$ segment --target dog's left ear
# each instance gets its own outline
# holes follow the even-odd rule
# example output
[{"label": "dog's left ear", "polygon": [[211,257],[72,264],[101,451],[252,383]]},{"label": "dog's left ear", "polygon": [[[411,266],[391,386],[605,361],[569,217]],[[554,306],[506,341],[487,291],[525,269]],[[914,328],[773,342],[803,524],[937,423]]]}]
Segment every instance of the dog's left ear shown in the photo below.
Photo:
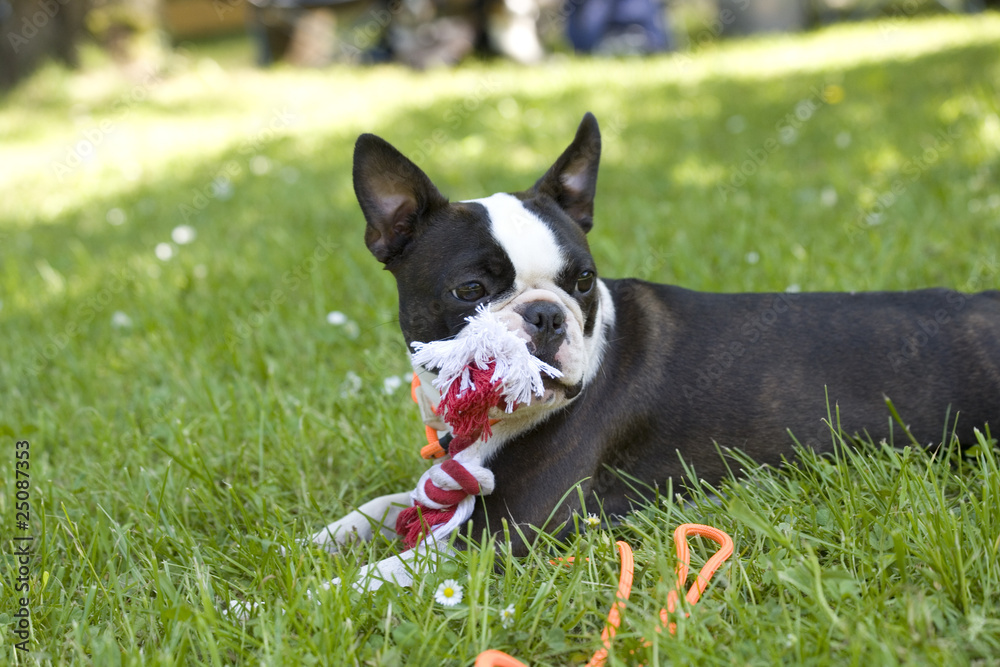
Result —
[{"label": "dog's left ear", "polygon": [[601,148],[601,139],[598,123],[594,115],[589,112],[584,116],[573,141],[548,171],[534,186],[535,191],[552,197],[566,213],[578,223],[585,233],[590,231],[593,225],[593,204],[595,195]]}]

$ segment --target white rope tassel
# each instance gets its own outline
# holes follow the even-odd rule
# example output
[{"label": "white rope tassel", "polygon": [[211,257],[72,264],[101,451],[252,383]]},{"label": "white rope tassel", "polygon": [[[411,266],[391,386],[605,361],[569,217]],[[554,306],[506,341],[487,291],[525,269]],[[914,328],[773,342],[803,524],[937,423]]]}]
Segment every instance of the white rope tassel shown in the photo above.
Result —
[{"label": "white rope tassel", "polygon": [[456,338],[428,343],[413,342],[412,362],[415,368],[437,369],[439,373],[433,384],[442,394],[446,394],[454,381],[461,380],[460,391],[473,388],[468,369],[473,363],[480,369],[486,369],[491,361],[496,364],[492,380],[501,380],[507,413],[513,412],[516,405],[530,403],[532,395],[542,396],[544,391],[541,374],[554,378],[563,376],[559,370],[535,357],[528,350],[526,341],[516,335],[493,313],[488,310],[488,304],[481,304],[476,310],[476,315],[467,318],[468,324]]}]

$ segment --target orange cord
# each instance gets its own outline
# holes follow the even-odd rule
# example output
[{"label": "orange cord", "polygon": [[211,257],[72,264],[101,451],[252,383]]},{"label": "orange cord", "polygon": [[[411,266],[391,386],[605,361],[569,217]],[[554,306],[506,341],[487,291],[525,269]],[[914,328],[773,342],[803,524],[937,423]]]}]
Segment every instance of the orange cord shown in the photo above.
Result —
[{"label": "orange cord", "polygon": [[678,578],[677,587],[668,594],[666,609],[661,609],[660,616],[662,624],[668,628],[671,634],[676,633],[676,624],[668,621],[668,614],[675,612],[678,599],[678,591],[683,589],[687,579],[690,559],[687,538],[689,534],[699,535],[717,542],[720,546],[719,550],[710,558],[699,572],[694,583],[687,592],[686,599],[691,606],[696,603],[707,586],[711,578],[717,570],[733,553],[734,543],[729,535],[714,527],[698,524],[682,524],[675,529],[674,538],[679,563],[677,568]]},{"label": "orange cord", "polygon": [[473,667],[528,667],[524,663],[501,651],[493,649],[489,649],[480,653]]},{"label": "orange cord", "polygon": [[[690,559],[687,537],[691,534],[703,536],[718,543],[721,548],[705,563],[685,597],[689,604],[697,603],[717,569],[733,554],[734,544],[728,534],[714,527],[698,524],[681,524],[673,534],[679,562],[677,569],[678,578],[677,587],[668,594],[667,608],[660,611],[661,623],[674,635],[676,631],[676,624],[669,621],[669,614],[675,612],[678,599],[677,591],[683,589],[686,583]],[[633,553],[627,542],[617,541],[621,562],[617,599],[609,611],[607,623],[602,633],[602,648],[595,653],[585,667],[601,667],[605,664],[612,641],[621,622],[621,615],[629,598],[633,581],[634,564]],[[523,663],[503,652],[491,649],[483,652],[476,658],[475,667],[528,667]]]},{"label": "orange cord", "polygon": [[602,667],[607,658],[611,643],[621,622],[621,614],[624,610],[626,602],[630,596],[634,575],[634,559],[631,547],[625,541],[617,541],[616,544],[618,548],[621,560],[619,583],[616,599],[608,614],[608,620],[601,636],[603,646],[595,652],[586,667]]},{"label": "orange cord", "polygon": [[[678,579],[676,588],[668,594],[667,607],[660,611],[661,624],[673,635],[676,631],[676,624],[669,621],[669,614],[675,613],[678,600],[678,591],[684,588],[687,579],[690,557],[687,539],[690,534],[698,535],[713,540],[721,547],[704,565],[686,595],[687,603],[693,605],[698,601],[715,572],[733,553],[734,543],[728,534],[714,527],[698,524],[681,524],[674,530],[674,539],[678,561],[677,571]],[[601,667],[605,664],[612,641],[621,623],[621,615],[630,596],[634,575],[634,560],[632,548],[625,541],[616,541],[621,561],[618,590],[601,637],[603,646],[595,652],[585,667]],[[474,667],[528,667],[524,663],[501,651],[490,649],[479,654]],[[421,456],[426,459],[444,457],[447,453],[440,444],[436,430],[429,426],[424,426],[428,442],[421,450]],[[421,384],[418,376],[415,372],[411,384],[411,399],[419,404],[417,392]],[[572,563],[573,558],[560,559],[560,561]],[[492,426],[497,420],[491,420]]]},{"label": "orange cord", "polygon": [[[425,433],[429,444],[422,447],[420,451],[421,457],[425,459],[436,459],[445,456],[446,452],[441,445],[436,430],[430,426],[425,426]],[[419,401],[417,396],[417,392],[421,384],[418,374],[414,372],[411,384],[411,397],[413,401],[419,405]],[[435,414],[437,414],[436,410],[432,408]]]}]

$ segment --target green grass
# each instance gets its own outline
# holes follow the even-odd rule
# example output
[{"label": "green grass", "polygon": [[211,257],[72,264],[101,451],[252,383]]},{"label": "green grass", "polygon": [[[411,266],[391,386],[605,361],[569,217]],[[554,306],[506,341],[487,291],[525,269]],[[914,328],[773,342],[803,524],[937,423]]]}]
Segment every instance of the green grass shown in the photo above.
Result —
[{"label": "green grass", "polygon": [[[989,15],[840,27],[808,35],[731,44],[641,61],[559,59],[533,70],[498,62],[417,74],[396,68],[224,72],[194,47],[154,77],[95,66],[75,75],[47,68],[0,102],[0,512],[5,557],[0,568],[0,661],[15,664],[192,664],[469,665],[483,648],[502,648],[535,665],[582,664],[596,648],[618,568],[612,537],[636,547],[637,584],[610,664],[631,664],[634,647],[645,664],[996,664],[1000,649],[1000,472],[987,436],[971,458],[871,446],[820,460],[806,453],[783,471],[763,470],[744,460],[715,505],[696,485],[686,506],[671,493],[612,532],[592,531],[518,561],[475,549],[405,593],[385,588],[369,598],[342,588],[308,601],[306,591],[392,551],[382,542],[333,557],[292,543],[374,495],[406,489],[422,471],[420,422],[404,390],[385,393],[383,381],[408,371],[391,279],[367,253],[350,180],[351,147],[358,132],[375,131],[416,159],[446,194],[458,199],[525,187],[542,173],[569,141],[584,110],[601,120],[605,146],[592,246],[601,272],[724,291],[901,289],[940,285],[972,290],[1000,285],[997,240],[1000,236],[1000,16]],[[673,638],[653,631],[674,568],[671,530],[681,520],[713,524],[732,534],[738,551]],[[8,623],[15,621],[15,440],[31,441],[31,653],[16,652]],[[433,602],[433,590],[447,576],[466,587],[463,605],[448,611]],[[246,624],[219,614],[231,598],[264,603]],[[183,223],[198,234],[163,261],[154,252]],[[576,568],[549,565],[554,553],[578,556]],[[497,614],[513,603],[517,622],[504,630]],[[330,311],[346,313],[348,325],[327,324]],[[699,567],[712,549],[701,543],[693,558]]]}]

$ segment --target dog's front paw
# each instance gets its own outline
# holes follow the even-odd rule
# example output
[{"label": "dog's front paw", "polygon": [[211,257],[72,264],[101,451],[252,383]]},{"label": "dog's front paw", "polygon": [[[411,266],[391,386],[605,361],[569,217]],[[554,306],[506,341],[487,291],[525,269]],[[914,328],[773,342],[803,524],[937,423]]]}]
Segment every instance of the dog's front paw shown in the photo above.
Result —
[{"label": "dog's front paw", "polygon": [[303,546],[316,545],[331,554],[337,554],[342,548],[356,541],[366,541],[371,539],[372,533],[369,521],[364,517],[360,517],[363,525],[354,520],[359,513],[353,512],[344,518],[332,523],[315,533],[311,537],[297,540],[297,543]]},{"label": "dog's front paw", "polygon": [[370,541],[378,531],[387,537],[395,537],[395,523],[400,511],[412,504],[409,492],[404,492],[380,497],[368,502],[345,516],[321,529],[306,540],[300,540],[299,544],[313,544],[332,554],[336,553],[344,546],[355,541]]},{"label": "dog's front paw", "polygon": [[[386,584],[393,584],[403,587],[410,587],[418,576],[435,571],[441,558],[451,558],[455,552],[451,547],[430,540],[426,540],[414,548],[360,568],[352,586],[358,593],[374,592]],[[337,578],[322,585],[321,589],[325,590],[341,586],[342,580]]]},{"label": "dog's front paw", "polygon": [[359,592],[372,592],[378,590],[384,583],[390,583],[405,587],[411,586],[414,580],[414,576],[423,569],[417,561],[414,549],[402,553],[365,566],[359,570],[357,579],[353,584],[353,588]]},{"label": "dog's front paw", "polygon": [[223,608],[221,612],[223,616],[239,621],[244,622],[257,615],[264,604],[263,602],[255,602],[243,600],[231,600],[228,608]]}]

